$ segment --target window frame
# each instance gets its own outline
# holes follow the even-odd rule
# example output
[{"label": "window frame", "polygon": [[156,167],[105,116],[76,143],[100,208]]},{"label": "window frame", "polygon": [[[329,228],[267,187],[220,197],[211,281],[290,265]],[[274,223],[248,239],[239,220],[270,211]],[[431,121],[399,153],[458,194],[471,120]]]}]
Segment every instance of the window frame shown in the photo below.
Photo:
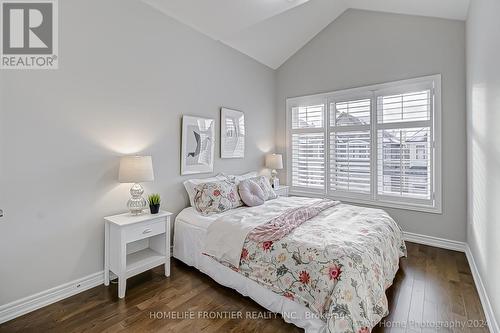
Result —
[{"label": "window frame", "polygon": [[[372,132],[372,116],[370,116],[370,124],[364,125],[349,125],[341,126],[331,125],[331,121],[332,113],[330,107],[332,103],[335,108],[335,104],[355,100],[370,99],[370,110],[373,110],[373,104],[372,94],[367,92],[368,91],[355,88],[357,89],[351,89],[329,94],[327,99],[326,122],[325,130],[328,140],[328,151],[326,158],[327,162],[326,166],[328,175],[328,182],[326,185],[326,195],[332,197],[350,198],[360,200],[369,200],[372,192],[373,168],[373,163],[371,163],[370,172],[370,193],[366,194],[365,193],[344,191],[335,190],[331,190],[330,186],[331,172],[331,159],[329,155],[331,151],[330,142],[330,134],[341,133],[347,133],[357,131],[368,131],[370,135],[370,143]],[[373,150],[370,144],[370,161],[373,162]]]},{"label": "window frame", "polygon": [[[290,194],[299,196],[326,197],[352,203],[442,214],[442,129],[441,74],[427,76],[378,84],[311,95],[286,98],[286,162],[287,182],[290,186]],[[412,127],[409,125],[425,125],[430,124],[431,137],[429,154],[431,171],[430,190],[430,200],[377,194],[378,181],[378,129]],[[332,130],[330,105],[348,100],[371,98],[370,122],[369,126],[370,140],[370,194],[330,190],[330,173],[331,169],[330,146],[330,135],[336,132]],[[292,183],[292,134],[298,130],[292,130],[292,108],[297,107],[311,105],[311,103],[323,105],[324,116],[322,129],[314,129],[318,133],[323,131],[325,152],[324,156],[325,180],[323,189],[312,189],[294,187]],[[430,120],[422,121],[406,121],[391,123],[379,124],[377,116],[377,99],[380,95],[385,96],[392,93],[396,94],[417,90],[422,87],[426,87],[431,90],[431,107]],[[341,132],[358,130],[367,125],[353,125],[351,126],[342,126]]]},{"label": "window frame", "polygon": [[[302,128],[292,129],[292,109],[298,107],[305,107],[313,105],[319,105],[323,104],[323,112],[326,112],[323,98],[317,98],[314,96],[305,96],[286,109],[289,110],[290,115],[287,116],[287,165],[287,173],[289,176],[287,183],[292,185],[292,180],[293,158],[291,153],[293,134],[309,134],[322,133],[323,135],[325,151],[327,150],[327,146],[324,128],[326,124],[326,119],[323,117],[323,128]],[[302,187],[295,187],[296,191],[302,192],[317,196],[323,194],[323,190],[310,188],[306,190]],[[324,174],[324,187],[328,183],[326,167],[327,167],[326,161],[328,156],[325,152],[324,157],[325,176]],[[290,154],[288,152],[290,148]]]}]

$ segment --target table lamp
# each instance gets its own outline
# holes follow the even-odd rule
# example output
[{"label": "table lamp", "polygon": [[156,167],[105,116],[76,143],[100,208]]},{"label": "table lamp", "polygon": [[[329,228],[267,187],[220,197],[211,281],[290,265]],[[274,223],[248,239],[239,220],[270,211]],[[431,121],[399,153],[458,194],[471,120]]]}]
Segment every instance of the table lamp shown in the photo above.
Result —
[{"label": "table lamp", "polygon": [[277,173],[276,169],[282,169],[283,167],[282,155],[280,154],[268,154],[267,156],[266,154],[265,164],[267,168],[272,169],[271,174],[271,184],[273,188],[278,188],[279,186],[279,178],[277,177]]},{"label": "table lamp", "polygon": [[136,215],[141,214],[144,209],[147,208],[147,201],[142,196],[144,189],[139,183],[144,182],[149,182],[154,180],[154,175],[152,161],[152,156],[125,156],[120,159],[119,176],[119,182],[124,183],[134,183],[130,190],[131,198],[127,201],[127,206],[131,214]]}]

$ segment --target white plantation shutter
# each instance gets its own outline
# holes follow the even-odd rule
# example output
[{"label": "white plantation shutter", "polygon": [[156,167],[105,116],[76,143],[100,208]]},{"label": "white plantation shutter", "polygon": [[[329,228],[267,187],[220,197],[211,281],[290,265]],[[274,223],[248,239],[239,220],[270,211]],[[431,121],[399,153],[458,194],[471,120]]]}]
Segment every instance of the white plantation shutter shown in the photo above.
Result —
[{"label": "white plantation shutter", "polygon": [[378,181],[378,194],[406,197],[411,197],[430,200],[431,198],[430,152],[431,148],[429,140],[430,134],[430,128],[421,128],[396,129],[386,130],[379,130],[378,139],[379,146],[378,150],[379,156]]},{"label": "white plantation shutter", "polygon": [[371,148],[370,127],[371,99],[364,98],[330,103],[330,150],[329,154],[330,166],[330,183],[329,190],[337,192],[359,193],[370,194],[371,185]]},{"label": "white plantation shutter", "polygon": [[377,115],[378,123],[397,123],[415,121],[430,121],[431,115],[431,89],[426,90],[394,95],[378,96],[377,103]]},{"label": "white plantation shutter", "polygon": [[325,187],[325,137],[324,132],[325,104],[311,104],[313,105],[299,106],[292,108],[291,131],[292,131],[291,140],[291,185],[296,188],[310,191],[321,190]]},{"label": "white plantation shutter", "polygon": [[307,195],[320,195],[348,201],[432,212],[441,212],[441,183],[440,84],[440,75],[425,77],[323,94],[287,99],[288,121],[287,130],[289,147],[287,164],[288,180],[292,194]]},{"label": "white plantation shutter", "polygon": [[324,105],[321,104],[317,105],[313,105],[300,107],[296,107],[292,109],[292,129],[303,129],[316,128],[320,129],[323,128],[324,120]]},{"label": "white plantation shutter", "polygon": [[363,99],[360,99],[337,102],[330,103],[330,114],[331,112],[330,120],[331,126],[338,126],[361,125],[366,125],[370,124],[371,112],[371,101],[368,97]]},{"label": "white plantation shutter", "polygon": [[314,189],[322,189],[324,186],[325,171],[324,162],[324,133],[306,133],[304,134],[293,134],[292,139],[292,186]]},{"label": "white plantation shutter", "polygon": [[330,176],[330,190],[335,191],[370,193],[371,171],[370,163],[371,163],[370,133],[367,131],[360,131],[356,132],[343,132],[333,133],[330,135],[331,141],[330,163],[331,167]]},{"label": "white plantation shutter", "polygon": [[432,87],[423,90],[416,87],[407,92],[398,94],[377,92],[377,170],[377,195],[382,197],[386,196],[403,200],[412,199],[423,202],[432,202],[432,182],[433,131],[432,120],[433,98]]}]

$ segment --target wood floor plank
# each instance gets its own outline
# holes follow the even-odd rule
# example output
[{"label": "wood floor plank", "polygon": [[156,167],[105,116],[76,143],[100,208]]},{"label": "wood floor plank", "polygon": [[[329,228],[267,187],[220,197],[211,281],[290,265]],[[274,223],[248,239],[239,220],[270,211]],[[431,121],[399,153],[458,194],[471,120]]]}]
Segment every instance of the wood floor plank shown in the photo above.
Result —
[{"label": "wood floor plank", "polygon": [[410,329],[415,332],[421,332],[422,323],[423,321],[424,303],[424,299],[425,281],[420,279],[415,279],[413,285],[410,306],[409,310],[408,321],[410,325]]},{"label": "wood floor plank", "polygon": [[[204,274],[174,259],[170,278],[165,278],[161,266],[132,278],[127,282],[127,294],[125,299],[118,299],[116,283],[108,287],[99,286],[0,325],[0,332],[53,332],[57,333],[78,332],[201,332],[205,333],[226,332],[292,333],[304,331],[291,324],[287,324],[280,316],[270,313],[247,297],[242,296],[232,289],[221,286]],[[393,284],[387,291],[387,295],[390,313],[372,332],[387,333],[476,332],[481,333],[488,332],[482,307],[465,255],[460,253],[407,242],[408,258],[401,260],[400,267]],[[240,313],[242,318],[217,318],[205,317],[190,319],[179,315],[183,313],[205,313]],[[453,321],[464,322],[464,327],[445,327]],[[181,317],[168,318],[175,312]],[[254,314],[260,314],[261,318],[253,318]],[[467,327],[466,323],[476,324]],[[435,327],[438,323],[444,327]]]},{"label": "wood floor plank", "polygon": [[422,320],[421,332],[424,333],[431,333],[436,332],[435,323],[437,323],[437,318],[438,308],[437,304],[431,301],[426,300],[425,302],[424,300],[424,306]]}]

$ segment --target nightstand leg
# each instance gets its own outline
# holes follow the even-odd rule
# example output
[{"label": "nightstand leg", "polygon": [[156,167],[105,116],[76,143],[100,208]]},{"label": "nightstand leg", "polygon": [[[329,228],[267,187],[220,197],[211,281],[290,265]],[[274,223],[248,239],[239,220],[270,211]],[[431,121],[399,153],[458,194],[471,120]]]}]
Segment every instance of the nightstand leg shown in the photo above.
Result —
[{"label": "nightstand leg", "polygon": [[119,277],[118,280],[118,296],[119,298],[123,298],[125,297],[126,287],[126,279],[124,278]]},{"label": "nightstand leg", "polygon": [[104,263],[104,282],[105,286],[109,286],[110,281],[109,278],[109,225],[106,221],[105,226],[105,244]]},{"label": "nightstand leg", "polygon": [[170,245],[171,241],[170,230],[170,217],[167,217],[166,228],[166,240],[165,244],[166,244],[165,252],[166,256],[165,267],[164,272],[165,270],[165,276],[168,277],[170,276],[170,264],[171,250]]},{"label": "nightstand leg", "polygon": [[118,296],[119,298],[123,298],[125,297],[126,287],[126,263],[127,249],[125,237],[125,233],[124,228],[120,229],[120,259],[119,261],[120,271],[118,275]]}]

